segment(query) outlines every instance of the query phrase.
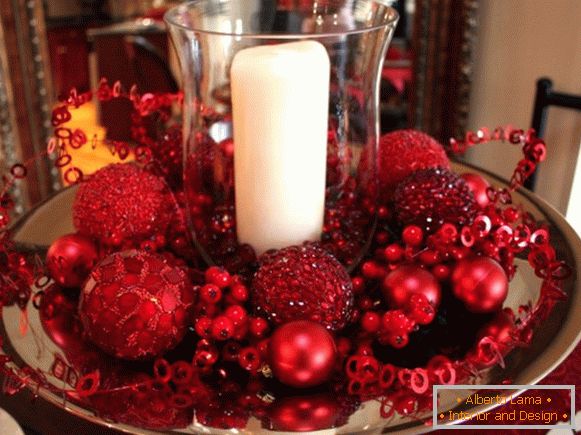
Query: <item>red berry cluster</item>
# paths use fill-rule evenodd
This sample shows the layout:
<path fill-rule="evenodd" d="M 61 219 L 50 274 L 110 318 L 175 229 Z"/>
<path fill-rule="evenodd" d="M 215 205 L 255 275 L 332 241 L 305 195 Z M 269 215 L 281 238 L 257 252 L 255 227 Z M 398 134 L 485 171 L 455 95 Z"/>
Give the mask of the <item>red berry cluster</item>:
<path fill-rule="evenodd" d="M 421 325 L 426 325 L 432 322 L 436 314 L 436 310 L 434 306 L 430 304 L 426 296 L 422 294 L 416 294 L 411 296 L 403 309 L 389 310 L 382 313 L 370 310 L 363 313 L 360 319 L 360 325 L 363 331 L 371 335 L 377 335 L 378 339 L 381 344 L 388 344 L 395 348 L 401 348 L 406 346 L 409 341 L 409 334 L 415 330 Z"/>
<path fill-rule="evenodd" d="M 249 292 L 240 275 L 232 275 L 224 269 L 215 266 L 207 269 L 205 273 L 205 284 L 199 287 L 199 301 L 195 308 L 195 315 L 194 328 L 200 339 L 197 343 L 194 361 L 197 368 L 204 372 L 210 372 L 219 359 L 230 362 L 237 362 L 244 369 L 252 373 L 257 373 L 261 368 L 266 358 L 268 347 L 266 336 L 269 329 L 269 324 L 264 318 L 250 315 L 245 307 L 249 297 Z"/>

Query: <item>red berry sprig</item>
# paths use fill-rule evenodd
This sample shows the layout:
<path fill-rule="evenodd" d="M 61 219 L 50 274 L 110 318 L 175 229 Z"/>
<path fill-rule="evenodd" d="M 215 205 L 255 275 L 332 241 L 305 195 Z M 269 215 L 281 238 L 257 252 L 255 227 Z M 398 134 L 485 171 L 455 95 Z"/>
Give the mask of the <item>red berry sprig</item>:
<path fill-rule="evenodd" d="M 199 287 L 200 300 L 195 310 L 194 330 L 201 339 L 198 344 L 194 357 L 195 364 L 205 372 L 211 371 L 213 367 L 221 358 L 226 361 L 237 361 L 242 368 L 252 373 L 258 372 L 264 364 L 266 355 L 264 351 L 265 345 L 262 341 L 269 329 L 269 324 L 265 318 L 249 315 L 246 305 L 249 297 L 249 291 L 241 276 L 231 274 L 223 268 L 214 266 L 207 269 L 204 274 L 205 283 Z"/>

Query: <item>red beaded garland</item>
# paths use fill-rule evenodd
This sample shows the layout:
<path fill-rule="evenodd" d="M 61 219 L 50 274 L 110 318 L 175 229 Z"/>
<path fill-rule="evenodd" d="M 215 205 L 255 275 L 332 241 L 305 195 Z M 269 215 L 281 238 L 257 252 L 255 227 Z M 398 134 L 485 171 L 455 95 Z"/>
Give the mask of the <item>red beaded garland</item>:
<path fill-rule="evenodd" d="M 69 234 L 60 237 L 53 242 L 48 250 L 46 258 L 46 263 L 50 276 L 61 286 L 70 288 L 81 286 L 98 260 L 98 252 L 93 242 L 88 238 L 78 234 Z"/>
<path fill-rule="evenodd" d="M 195 298 L 194 291 L 185 273 L 181 268 L 171 265 L 168 260 L 159 255 L 142 251 L 127 251 L 109 255 L 93 270 L 81 293 L 79 313 L 87 337 L 106 352 L 119 358 L 135 360 L 151 358 L 161 354 L 179 343 L 186 331 L 190 317 L 190 310 Z"/>
<path fill-rule="evenodd" d="M 293 387 L 304 388 L 319 385 L 328 380 L 333 371 L 337 357 L 337 351 L 334 339 L 324 327 L 315 322 L 302 320 L 287 323 L 277 328 L 270 339 L 270 365 L 276 379 L 285 384 Z"/>

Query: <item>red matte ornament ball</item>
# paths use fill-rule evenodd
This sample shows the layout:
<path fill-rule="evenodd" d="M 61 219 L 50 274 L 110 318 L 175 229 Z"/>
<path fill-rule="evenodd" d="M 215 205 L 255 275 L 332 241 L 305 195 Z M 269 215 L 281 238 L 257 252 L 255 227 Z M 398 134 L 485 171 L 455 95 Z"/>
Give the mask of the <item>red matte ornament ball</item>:
<path fill-rule="evenodd" d="M 155 175 L 133 164 L 111 164 L 95 172 L 88 180 L 81 183 L 76 194 L 73 206 L 73 220 L 75 227 L 81 234 L 89 236 L 107 245 L 118 246 L 127 243 L 132 246 L 165 232 L 171 220 L 175 204 L 171 199 L 169 190 L 163 180 Z"/>
<path fill-rule="evenodd" d="M 46 264 L 50 277 L 56 281 L 62 287 L 69 288 L 80 287 L 95 265 L 98 259 L 98 252 L 93 242 L 88 238 L 78 234 L 67 234 L 56 239 L 51 245 L 48 250 L 46 258 Z"/>
<path fill-rule="evenodd" d="M 91 273 L 82 290 L 79 308 L 79 314 L 86 336 L 106 353 L 122 359 L 135 360 L 149 359 L 161 355 L 178 344 L 185 334 L 192 315 L 191 310 L 195 297 L 194 290 L 185 272 L 160 255 L 143 251 L 132 250 L 112 254 L 104 259 Z M 216 329 L 212 322 L 212 332 Z"/>
<path fill-rule="evenodd" d="M 472 192 L 476 201 L 480 207 L 484 208 L 490 204 L 490 200 L 487 193 L 487 189 L 491 186 L 489 182 L 480 175 L 473 173 L 465 173 L 461 175 L 461 178 L 465 180 L 468 186 Z"/>
<path fill-rule="evenodd" d="M 337 351 L 334 339 L 324 327 L 315 322 L 302 320 L 287 323 L 276 329 L 270 339 L 270 366 L 276 379 L 286 385 L 298 388 L 306 388 L 322 384 L 329 379 L 333 372 L 337 357 Z"/>
<path fill-rule="evenodd" d="M 416 265 L 409 264 L 399 266 L 387 275 L 383 281 L 382 286 L 383 294 L 386 302 L 392 308 L 403 308 L 414 294 L 420 294 L 424 295 L 430 304 L 435 307 L 439 305 L 441 298 L 441 289 L 438 280 L 429 272 Z"/>
<path fill-rule="evenodd" d="M 501 265 L 494 260 L 488 257 L 472 257 L 460 260 L 457 264 L 451 276 L 452 288 L 455 296 L 463 302 L 469 311 L 477 313 L 486 313 L 496 311 L 500 309 L 508 293 L 508 279 L 506 274 Z"/>

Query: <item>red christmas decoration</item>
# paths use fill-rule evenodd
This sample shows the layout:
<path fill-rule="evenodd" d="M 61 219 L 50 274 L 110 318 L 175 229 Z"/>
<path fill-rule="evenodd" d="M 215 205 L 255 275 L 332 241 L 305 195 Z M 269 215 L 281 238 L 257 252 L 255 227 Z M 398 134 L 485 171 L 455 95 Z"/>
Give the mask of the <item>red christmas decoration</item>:
<path fill-rule="evenodd" d="M 461 175 L 461 178 L 465 180 L 473 194 L 476 201 L 480 207 L 484 208 L 490 204 L 490 200 L 488 196 L 487 189 L 491 186 L 488 181 L 478 174 L 472 173 L 465 173 Z"/>
<path fill-rule="evenodd" d="M 98 171 L 79 186 L 73 206 L 73 222 L 78 231 L 109 245 L 120 245 L 124 242 L 137 243 L 159 234 L 164 234 L 171 219 L 174 203 L 164 182 L 160 178 L 133 164 L 112 164 Z"/>
<path fill-rule="evenodd" d="M 68 383 L 60 392 L 67 395 L 74 384 L 80 403 L 100 416 L 144 428 L 167 429 L 188 426 L 194 413 L 199 424 L 222 429 L 246 427 L 250 415 L 263 420 L 272 429 L 309 431 L 341 426 L 348 419 L 343 394 L 357 407 L 360 400 L 376 399 L 384 419 L 396 413 L 420 419 L 431 405 L 432 384 L 470 383 L 474 368 L 495 366 L 515 344 L 525 344 L 564 294 L 560 284 L 571 272 L 550 245 L 548 230 L 517 206 L 509 206 L 511 194 L 545 156 L 545 144 L 528 131 L 501 128 L 467 133 L 464 141 L 450 141 L 451 149 L 461 151 L 478 143 L 502 139 L 522 146 L 524 157 L 519 163 L 507 189 L 490 189 L 490 203 L 470 226 L 445 225 L 435 234 L 418 224 L 402 225 L 401 240 L 392 240 L 391 218 L 397 212 L 387 203 L 377 209 L 380 227 L 352 284 L 358 297 L 350 315 L 351 326 L 336 337 L 336 348 L 328 330 L 315 321 L 288 322 L 271 335 L 273 325 L 249 310 L 256 297 L 247 288 L 256 259 L 248 247 L 236 247 L 233 207 L 214 211 L 208 236 L 218 245 L 216 257 L 240 275 L 231 275 L 216 266 L 201 274 L 194 260 L 188 273 L 200 286 L 200 301 L 193 303 L 195 291 L 173 304 L 189 285 L 182 285 L 183 272 L 176 271 L 173 260 L 141 252 L 114 254 L 96 268 L 81 302 L 81 318 L 87 321 L 113 353 L 139 347 L 139 352 L 163 353 L 178 326 L 175 319 L 192 318 L 198 339 L 182 361 L 173 352 L 169 361 L 159 357 L 153 365 L 117 364 L 77 332 L 83 328 L 76 318 L 77 307 L 70 295 L 38 273 L 36 258 L 16 251 L 6 232 L 0 244 L 0 304 L 17 302 L 23 310 L 33 297 L 33 306 L 39 309 L 44 331 L 66 356 L 46 374 L 36 367 L 14 368 L 9 355 L 0 356 L 0 369 L 16 380 L 6 389 L 10 393 L 32 381 L 53 391 L 60 388 L 43 375 L 49 374 Z M 426 352 L 438 351 L 423 368 L 412 362 L 418 347 L 401 351 L 415 331 L 433 321 L 437 310 L 423 290 L 409 294 L 402 306 L 387 310 L 376 293 L 387 280 L 386 275 L 410 262 L 420 265 L 479 309 L 500 299 L 496 285 L 504 280 L 473 276 L 475 267 L 469 267 L 455 282 L 451 277 L 456 265 L 477 254 L 496 258 L 510 277 L 514 274 L 514 256 L 528 260 L 544 289 L 536 305 L 520 306 L 518 324 L 510 311 L 497 311 L 494 320 L 480 329 L 473 347 L 464 358 L 451 360 L 439 353 L 440 343 L 426 343 Z M 102 102 L 121 97 L 133 103 L 134 115 L 135 159 L 154 174 L 163 175 L 180 203 L 179 127 L 167 128 L 171 105 L 180 101 L 180 95 L 139 95 L 134 87 L 129 92 L 118 83 L 110 88 L 104 80 L 96 94 Z M 107 227 L 94 237 L 118 250 L 140 243 L 144 250 L 167 249 L 192 261 L 187 244 L 185 220 L 174 216 L 169 224 L 146 223 L 157 218 L 149 198 L 144 209 L 139 201 L 150 194 L 143 181 L 124 178 L 137 204 L 127 217 L 115 194 L 108 195 L 107 204 L 120 218 L 110 218 L 103 207 L 97 214 L 87 205 L 88 225 L 95 229 L 100 218 Z M 304 301 L 305 291 L 289 297 L 296 283 L 315 273 L 321 280 L 313 281 L 311 292 L 320 291 L 330 300 L 308 296 L 307 318 L 322 316 L 335 327 L 341 317 L 332 309 L 322 310 L 323 304 L 333 307 L 347 297 L 321 284 L 338 273 L 321 273 L 311 264 L 291 255 L 287 260 L 301 272 L 284 275 L 282 265 L 272 280 L 265 278 L 269 288 L 282 287 L 285 293 L 275 305 L 277 315 Z M 358 201 L 350 189 L 339 204 L 327 211 L 323 243 L 348 265 L 354 258 L 356 238 L 340 237 L 344 228 L 355 234 L 369 224 L 369 215 L 376 212 L 374 201 Z M 67 151 L 88 142 L 85 133 L 65 126 L 72 116 L 69 110 L 91 99 L 91 93 L 73 93 L 54 111 L 52 121 L 58 133 L 48 144 L 48 153 L 55 153 L 66 180 L 77 183 L 83 177 Z M 301 387 L 326 382 L 320 389 L 333 392 L 333 397 L 285 398 L 286 390 L 276 387 L 276 400 L 271 406 L 261 392 L 270 390 L 260 371 L 268 361 L 280 381 Z M 6 226 L 11 208 L 10 186 L 25 175 L 32 160 L 15 164 L 4 178 L 4 193 L 0 198 L 0 227 Z M 380 153 L 388 166 L 409 169 L 428 157 L 408 142 L 402 152 Z M 205 163 L 231 164 L 232 142 L 226 139 Z M 131 144 L 119 142 L 111 145 L 122 159 L 127 157 Z M 201 194 L 199 216 L 204 218 L 212 199 Z M 292 323 L 305 323 L 298 329 L 276 335 Z M 451 312 L 440 305 L 438 324 Z M 154 123 L 161 143 L 151 145 Z M 407 163 L 395 160 L 405 152 L 413 155 Z M 152 256 L 165 266 L 152 270 Z M 175 305 L 172 324 L 166 314 Z M 381 176 L 392 177 L 384 165 Z M 144 117 L 151 117 L 151 123 L 138 123 Z M 145 227 L 149 236 L 133 230 Z M 195 314 L 190 317 L 188 306 L 195 306 Z M 173 207 L 160 215 L 174 215 Z M 418 210 L 429 200 L 416 202 Z M 115 177 L 106 177 L 100 183 L 106 184 Z M 276 370 L 279 361 L 290 363 Z M 241 368 L 250 375 L 238 377 Z M 393 346 L 386 355 L 382 346 Z M 32 285 L 43 290 L 31 293 Z M 323 351 L 321 362 L 314 358 Z M 337 168 L 330 175 L 339 176 Z"/>
<path fill-rule="evenodd" d="M 330 330 L 335 331 L 344 327 L 350 319 L 353 305 L 353 293 L 351 280 L 345 268 L 327 251 L 313 245 L 290 247 L 264 254 L 260 260 L 260 267 L 253 280 L 253 303 L 257 313 L 266 315 L 275 325 L 294 320 L 310 320 L 321 324 Z"/>
<path fill-rule="evenodd" d="M 61 286 L 67 288 L 80 287 L 95 265 L 98 259 L 98 252 L 93 242 L 88 238 L 78 234 L 69 234 L 60 237 L 53 242 L 48 250 L 46 258 L 46 264 L 50 277 Z"/>
<path fill-rule="evenodd" d="M 456 174 L 444 168 L 430 168 L 416 171 L 399 184 L 394 195 L 394 208 L 398 221 L 404 225 L 416 225 L 430 233 L 436 230 L 445 223 L 450 223 L 462 226 L 471 223 L 477 212 L 477 204 L 471 191 L 465 181 Z"/>
<path fill-rule="evenodd" d="M 480 313 L 493 312 L 500 309 L 508 293 L 508 279 L 505 272 L 498 262 L 488 257 L 471 257 L 459 261 L 456 266 L 452 274 L 451 279 L 453 292 L 458 299 L 462 300 L 469 311 Z"/>
<path fill-rule="evenodd" d="M 181 268 L 174 266 L 165 258 L 157 254 L 134 250 L 113 254 L 105 258 L 92 272 L 82 291 L 79 309 L 80 316 L 86 336 L 107 353 L 120 358 L 134 360 L 151 358 L 159 355 L 177 345 L 184 335 L 191 318 L 191 307 L 195 298 L 194 292 L 185 273 Z"/>
<path fill-rule="evenodd" d="M 438 280 L 429 272 L 417 265 L 409 264 L 411 265 L 401 265 L 387 275 L 383 281 L 382 286 L 383 293 L 385 300 L 390 308 L 396 309 L 405 307 L 413 295 L 418 294 L 424 295 L 430 304 L 435 308 L 439 305 L 441 298 L 441 290 Z"/>
<path fill-rule="evenodd" d="M 336 398 L 328 394 L 317 394 L 310 396 L 303 396 L 283 398 L 282 400 L 277 400 L 268 411 L 268 421 L 267 425 L 269 430 L 300 432 L 307 432 L 327 429 L 334 427 L 339 415 L 341 408 Z"/>
<path fill-rule="evenodd" d="M 504 309 L 497 314 L 494 319 L 481 328 L 478 334 L 478 339 L 481 339 L 485 337 L 490 337 L 496 342 L 501 353 L 506 354 L 511 349 L 511 345 L 514 340 L 515 317 L 513 312 L 509 309 Z"/>
<path fill-rule="evenodd" d="M 285 384 L 293 387 L 302 388 L 312 387 L 321 384 L 329 379 L 335 366 L 337 355 L 337 350 L 333 337 L 324 327 L 317 323 L 310 321 L 292 321 L 277 328 L 271 337 L 269 346 L 270 366 L 276 379 Z"/>
<path fill-rule="evenodd" d="M 432 137 L 420 131 L 410 129 L 408 130 L 398 130 L 384 135 L 380 140 L 378 151 L 378 169 L 380 196 L 383 201 L 391 199 L 397 185 L 412 173 L 420 169 L 436 167 L 449 168 L 449 161 L 442 145 Z"/>

